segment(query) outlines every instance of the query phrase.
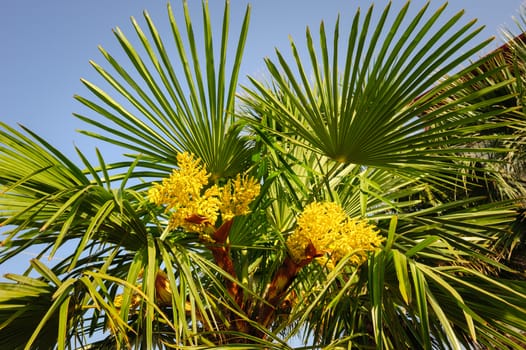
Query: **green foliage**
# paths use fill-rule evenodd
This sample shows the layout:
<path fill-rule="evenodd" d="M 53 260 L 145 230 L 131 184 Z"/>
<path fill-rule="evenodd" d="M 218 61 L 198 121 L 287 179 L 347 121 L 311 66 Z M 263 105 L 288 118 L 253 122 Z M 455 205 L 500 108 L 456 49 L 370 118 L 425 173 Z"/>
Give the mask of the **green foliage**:
<path fill-rule="evenodd" d="M 146 31 L 133 19 L 139 48 L 117 28 L 114 33 L 129 62 L 119 62 L 101 47 L 107 67 L 91 62 L 108 86 L 108 91 L 83 80 L 91 97 L 75 97 L 92 111 L 94 116 L 76 115 L 97 131 L 81 132 L 124 148 L 123 161 L 109 164 L 97 149 L 98 164 L 94 164 L 78 149 L 80 164 L 76 164 L 28 129 L 19 131 L 0 123 L 0 218 L 4 236 L 0 250 L 0 262 L 21 258 L 28 247 L 42 248 L 23 275 L 6 274 L 8 281 L 0 283 L 0 344 L 10 349 L 131 348 L 289 348 L 294 337 L 301 337 L 307 347 L 401 349 L 523 348 L 526 343 L 526 277 L 507 263 L 522 237 L 518 230 L 524 190 L 505 161 L 522 159 L 524 116 L 522 107 L 524 44 L 519 42 L 513 61 L 495 52 L 451 74 L 490 41 L 477 42 L 475 22 L 463 22 L 462 13 L 444 19 L 445 5 L 434 10 L 427 4 L 413 17 L 408 16 L 409 2 L 395 13 L 389 4 L 373 24 L 373 6 L 364 15 L 357 11 L 348 28 L 336 21 L 331 36 L 322 22 L 317 42 L 309 28 L 306 33 L 306 58 L 291 39 L 291 60 L 277 50 L 275 59 L 267 58 L 268 81 L 250 80 L 252 86 L 238 87 L 238 76 L 248 30 L 250 7 L 246 10 L 233 51 L 229 51 L 229 5 L 226 1 L 218 39 L 212 37 L 213 29 L 207 3 L 203 3 L 202 20 L 203 38 L 198 40 L 187 3 L 183 2 L 184 34 L 168 6 L 169 33 L 161 34 L 145 12 Z M 240 173 L 257 178 L 262 190 L 251 206 L 251 214 L 220 222 L 204 234 L 178 228 L 167 232 L 169 213 L 149 201 L 148 189 L 177 169 L 176 155 L 187 150 L 203 161 L 213 184 L 222 185 Z M 327 252 L 315 252 L 308 262 L 292 262 L 285 245 L 304 207 L 314 201 L 338 202 L 348 215 L 368 220 L 384 237 L 382 248 L 370 253 L 367 262 L 355 267 L 350 254 L 331 265 Z M 170 56 L 165 45 L 172 39 L 178 55 Z"/>

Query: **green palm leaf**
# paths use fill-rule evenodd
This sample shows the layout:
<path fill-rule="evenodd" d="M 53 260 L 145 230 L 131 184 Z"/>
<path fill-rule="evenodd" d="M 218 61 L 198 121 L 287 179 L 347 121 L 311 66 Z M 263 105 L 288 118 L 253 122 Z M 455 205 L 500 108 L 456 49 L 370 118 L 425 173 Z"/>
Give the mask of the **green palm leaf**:
<path fill-rule="evenodd" d="M 486 45 L 489 40 L 470 48 L 465 47 L 481 29 L 473 29 L 474 21 L 457 28 L 462 12 L 456 15 L 439 28 L 436 23 L 444 11 L 445 6 L 427 16 L 428 4 L 411 20 L 406 17 L 409 4 L 405 5 L 392 21 L 388 21 L 390 5 L 383 11 L 376 27 L 369 28 L 373 12 L 371 7 L 362 21 L 360 11 L 355 14 L 342 60 L 340 62 L 339 22 L 335 25 L 332 46 L 328 46 L 329 39 L 322 22 L 320 29 L 320 45 L 316 48 L 309 29 L 306 35 L 310 61 L 304 63 L 294 41 L 290 41 L 295 68 L 277 50 L 277 62 L 267 58 L 267 67 L 280 94 L 285 95 L 288 103 L 284 104 L 275 91 L 252 78 L 255 89 L 246 91 L 250 98 L 244 99 L 257 110 L 272 111 L 273 119 L 299 136 L 293 141 L 339 162 L 387 168 L 399 171 L 411 172 L 415 176 L 424 173 L 438 174 L 451 171 L 462 165 L 455 161 L 467 158 L 472 142 L 490 137 L 481 135 L 482 130 L 502 126 L 509 121 L 499 121 L 494 115 L 506 113 L 506 109 L 498 106 L 512 97 L 508 95 L 481 99 L 509 81 L 503 81 L 475 92 L 464 92 L 461 99 L 449 100 L 448 95 L 463 92 L 466 86 L 455 84 L 458 78 L 482 65 L 488 59 L 481 59 L 456 74 L 442 78 Z M 473 78 L 472 84 L 496 72 L 491 71 Z M 496 149 L 478 149 L 479 153 Z M 307 68 L 311 68 L 313 76 L 309 77 Z M 279 132 L 280 137 L 291 137 L 284 133 Z"/>
<path fill-rule="evenodd" d="M 204 58 L 200 56 L 188 5 L 183 3 L 186 34 L 185 38 L 175 19 L 172 9 L 168 7 L 169 20 L 172 31 L 172 39 L 177 49 L 179 62 L 171 59 L 167 48 L 149 15 L 145 14 L 149 37 L 133 18 L 132 23 L 146 56 L 142 58 L 138 50 L 118 28 L 114 33 L 135 71 L 128 71 L 101 47 L 101 52 L 116 74 L 111 73 L 100 65 L 91 63 L 120 99 L 113 97 L 92 83 L 84 81 L 86 86 L 100 102 L 77 96 L 78 100 L 97 113 L 103 120 L 77 115 L 80 119 L 102 130 L 102 134 L 88 131 L 84 133 L 116 144 L 144 155 L 150 164 L 159 162 L 174 165 L 176 152 L 189 151 L 201 158 L 215 178 L 232 175 L 244 168 L 251 155 L 248 139 L 242 135 L 242 125 L 237 122 L 234 114 L 236 109 L 235 96 L 240 66 L 248 28 L 250 8 L 246 10 L 233 59 L 227 55 L 230 16 L 229 3 L 225 3 L 221 33 L 219 54 L 215 51 L 208 5 L 203 3 L 203 28 Z"/>

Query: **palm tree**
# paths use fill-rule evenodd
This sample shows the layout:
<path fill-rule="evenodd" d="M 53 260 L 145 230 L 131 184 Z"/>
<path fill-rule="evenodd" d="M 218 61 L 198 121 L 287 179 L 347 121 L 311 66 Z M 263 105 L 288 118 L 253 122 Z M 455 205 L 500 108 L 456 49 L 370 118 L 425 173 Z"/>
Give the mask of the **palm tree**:
<path fill-rule="evenodd" d="M 373 24 L 373 6 L 363 14 L 359 10 L 342 37 L 338 19 L 330 35 L 322 22 L 318 39 L 306 30 L 306 57 L 301 56 L 295 42 L 291 40 L 291 60 L 278 50 L 275 59 L 265 59 L 269 80 L 250 79 L 250 86 L 238 86 L 238 76 L 249 25 L 250 6 L 246 11 L 233 50 L 229 50 L 229 2 L 225 3 L 219 42 L 214 37 L 207 2 L 202 10 L 203 47 L 199 47 L 187 2 L 183 2 L 184 32 L 168 6 L 171 33 L 163 37 L 145 12 L 146 30 L 133 20 L 139 48 L 118 29 L 114 31 L 132 69 L 101 48 L 107 67 L 91 63 L 106 82 L 106 90 L 84 80 L 91 97 L 76 97 L 93 115 L 75 115 L 93 129 L 81 132 L 124 148 L 121 162 L 107 163 L 97 149 L 98 165 L 78 150 L 80 164 L 75 163 L 26 127 L 21 132 L 3 123 L 0 133 L 0 217 L 5 228 L 0 263 L 19 256 L 29 247 L 42 247 L 23 275 L 7 274 L 8 282 L 0 283 L 0 343 L 12 349 L 241 347 L 246 348 L 288 348 L 292 337 L 300 336 L 314 348 L 381 348 L 406 349 L 519 348 L 526 340 L 526 285 L 523 273 L 501 263 L 499 243 L 511 237 L 521 202 L 470 189 L 501 178 L 490 164 L 497 155 L 508 155 L 510 136 L 499 131 L 524 124 L 523 111 L 512 103 L 514 78 L 502 78 L 505 67 L 498 67 L 461 79 L 493 59 L 492 54 L 450 74 L 491 41 L 476 42 L 475 21 L 463 23 L 462 13 L 444 19 L 445 5 L 432 10 L 428 3 L 413 17 L 408 16 L 409 3 L 394 11 L 389 4 Z M 43 256 L 67 256 L 54 264 L 42 262 Z M 491 78 L 495 82 L 473 89 Z M 499 147 L 488 142 L 499 139 Z"/>

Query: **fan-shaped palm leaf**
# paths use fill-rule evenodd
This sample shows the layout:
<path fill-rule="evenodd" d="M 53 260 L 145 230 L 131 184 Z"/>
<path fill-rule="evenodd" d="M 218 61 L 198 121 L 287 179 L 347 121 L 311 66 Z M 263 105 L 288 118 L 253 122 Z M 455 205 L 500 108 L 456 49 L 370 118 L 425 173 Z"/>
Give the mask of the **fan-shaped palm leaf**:
<path fill-rule="evenodd" d="M 102 48 L 100 50 L 116 74 L 95 63 L 91 63 L 120 99 L 89 82 L 82 81 L 100 102 L 78 96 L 78 100 L 97 113 L 101 120 L 76 114 L 78 117 L 102 130 L 103 134 L 86 131 L 84 133 L 124 147 L 144 155 L 149 162 L 175 165 L 175 155 L 182 151 L 189 151 L 201 158 L 215 178 L 237 174 L 251 157 L 250 145 L 242 133 L 242 127 L 235 119 L 235 95 L 242 55 L 248 28 L 250 8 L 247 8 L 233 58 L 227 57 L 228 38 L 231 33 L 229 26 L 229 3 L 225 2 L 219 52 L 215 51 L 208 5 L 203 2 L 203 51 L 199 50 L 194 25 L 191 20 L 188 4 L 183 2 L 186 36 L 182 35 L 170 5 L 168 9 L 169 21 L 172 31 L 172 39 L 177 49 L 179 61 L 172 61 L 169 47 L 162 39 L 150 16 L 144 13 L 150 38 L 135 20 L 131 19 L 141 46 L 147 52 L 144 58 L 121 30 L 115 29 L 115 35 L 135 70 L 129 71 Z"/>
<path fill-rule="evenodd" d="M 310 62 L 304 63 L 295 42 L 290 40 L 295 69 L 278 50 L 276 62 L 267 58 L 267 66 L 281 94 L 285 95 L 289 103 L 283 105 L 281 97 L 258 81 L 252 79 L 255 89 L 246 91 L 250 97 L 245 100 L 263 113 L 273 112 L 273 118 L 300 137 L 294 141 L 340 162 L 382 167 L 419 174 L 430 173 L 437 175 L 457 166 L 454 161 L 464 159 L 470 151 L 469 146 L 474 140 L 486 138 L 479 133 L 485 129 L 499 127 L 509 122 L 494 117 L 507 111 L 498 105 L 509 99 L 510 95 L 481 99 L 509 81 L 503 81 L 475 92 L 463 93 L 462 99 L 448 100 L 448 95 L 464 91 L 464 86 L 455 84 L 461 76 L 483 64 L 485 59 L 480 60 L 448 78 L 443 78 L 486 45 L 488 40 L 471 48 L 465 48 L 481 29 L 473 29 L 474 21 L 457 28 L 463 13 L 458 14 L 438 27 L 437 21 L 444 12 L 445 5 L 426 17 L 429 3 L 413 19 L 408 18 L 408 3 L 389 21 L 390 5 L 382 12 L 375 28 L 370 27 L 373 12 L 371 7 L 361 22 L 361 12 L 356 12 L 347 40 L 344 55 L 340 56 L 340 23 L 335 24 L 332 47 L 323 22 L 320 28 L 320 46 L 316 47 L 310 31 L 306 34 L 307 46 Z M 472 84 L 496 72 L 490 71 L 473 78 Z M 309 68 L 313 72 L 312 79 L 308 74 Z M 275 130 L 282 137 L 289 136 Z"/>

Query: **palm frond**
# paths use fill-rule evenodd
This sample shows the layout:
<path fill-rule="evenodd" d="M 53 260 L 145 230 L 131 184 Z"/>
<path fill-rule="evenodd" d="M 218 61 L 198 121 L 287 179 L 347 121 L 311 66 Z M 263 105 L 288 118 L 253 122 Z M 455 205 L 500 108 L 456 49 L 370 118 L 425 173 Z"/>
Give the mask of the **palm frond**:
<path fill-rule="evenodd" d="M 473 29 L 474 20 L 459 28 L 461 12 L 439 27 L 437 23 L 445 9 L 445 5 L 429 15 L 427 5 L 411 20 L 406 17 L 409 4 L 405 5 L 392 21 L 388 21 L 391 6 L 385 7 L 375 28 L 369 28 L 373 11 L 371 7 L 362 21 L 360 11 L 355 15 L 349 35 L 344 59 L 340 62 L 339 22 L 335 24 L 332 47 L 328 45 L 329 40 L 323 22 L 320 28 L 320 45 L 316 48 L 309 29 L 306 35 L 310 61 L 304 62 L 300 56 L 296 44 L 291 39 L 291 47 L 295 68 L 277 50 L 277 62 L 267 58 L 267 66 L 280 95 L 252 78 L 254 89 L 247 89 L 246 102 L 258 110 L 264 108 L 273 112 L 272 117 L 299 137 L 292 139 L 286 133 L 268 129 L 272 133 L 290 140 L 339 162 L 386 168 L 416 176 L 427 173 L 440 177 L 448 173 L 456 173 L 462 163 L 453 161 L 469 158 L 470 146 L 474 141 L 486 139 L 481 130 L 503 126 L 506 122 L 494 117 L 507 112 L 506 108 L 498 106 L 514 96 L 507 95 L 481 99 L 510 81 L 503 81 L 475 92 L 464 93 L 463 98 L 453 101 L 446 99 L 450 94 L 462 92 L 465 87 L 454 83 L 460 77 L 482 65 L 486 59 L 479 60 L 457 73 L 443 78 L 486 45 L 489 39 L 471 48 L 467 46 L 481 29 Z M 472 85 L 487 75 L 473 77 Z M 500 150 L 487 148 L 477 152 L 494 152 Z M 288 103 L 282 103 L 281 94 L 285 95 Z M 311 68 L 313 76 L 309 77 L 306 69 Z"/>
<path fill-rule="evenodd" d="M 98 114 L 100 119 L 75 114 L 82 120 L 104 132 L 82 131 L 86 134 L 120 146 L 146 156 L 148 164 L 157 163 L 176 165 L 175 156 L 178 152 L 189 151 L 201 158 L 215 178 L 234 175 L 244 168 L 252 153 L 249 140 L 243 134 L 243 126 L 235 119 L 236 101 L 235 95 L 242 55 L 248 30 L 250 6 L 246 10 L 233 57 L 228 56 L 228 39 L 231 32 L 229 26 L 230 16 L 229 3 L 225 2 L 221 31 L 219 54 L 214 49 L 215 40 L 212 36 L 212 25 L 207 3 L 203 3 L 203 58 L 200 52 L 195 26 L 191 19 L 188 4 L 183 1 L 183 7 L 186 37 L 180 29 L 171 6 L 168 6 L 169 23 L 172 30 L 172 44 L 176 45 L 178 61 L 173 61 L 169 52 L 171 47 L 166 45 L 149 15 L 145 12 L 144 16 L 147 26 L 146 34 L 136 20 L 131 20 L 141 46 L 136 48 L 118 28 L 114 33 L 135 71 L 128 70 L 106 51 L 101 48 L 101 52 L 115 73 L 111 72 L 96 63 L 92 64 L 119 99 L 91 83 L 83 81 L 87 88 L 99 101 L 77 96 L 79 101 Z M 146 53 L 143 58 L 138 50 L 143 48 Z"/>

